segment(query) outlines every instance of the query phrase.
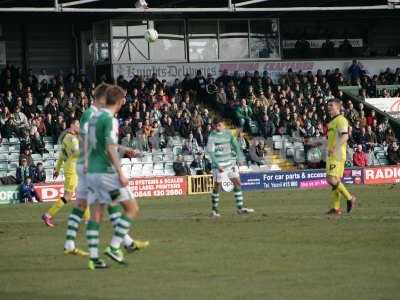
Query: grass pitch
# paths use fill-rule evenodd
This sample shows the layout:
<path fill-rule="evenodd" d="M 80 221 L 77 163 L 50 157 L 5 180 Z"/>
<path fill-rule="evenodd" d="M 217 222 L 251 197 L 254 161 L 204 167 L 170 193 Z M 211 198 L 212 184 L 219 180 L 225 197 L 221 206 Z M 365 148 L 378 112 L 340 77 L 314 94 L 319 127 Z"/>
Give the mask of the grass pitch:
<path fill-rule="evenodd" d="M 129 264 L 126 268 L 109 262 L 111 269 L 91 271 L 87 270 L 87 259 L 66 256 L 62 254 L 66 221 L 71 206 L 64 208 L 56 219 L 58 226 L 53 229 L 46 228 L 40 221 L 41 215 L 49 205 L 32 205 L 0 206 L 0 299 L 166 299 L 332 299 L 400 299 L 400 205 L 398 188 L 390 190 L 388 186 L 370 187 L 363 186 L 350 188 L 358 195 L 359 207 L 350 215 L 345 214 L 339 218 L 325 216 L 329 201 L 329 190 L 254 192 L 244 194 L 248 206 L 256 209 L 256 213 L 250 216 L 238 216 L 233 214 L 233 195 L 223 194 L 221 201 L 222 218 L 218 220 L 208 219 L 210 201 L 208 196 L 197 196 L 181 198 L 141 199 L 141 218 L 134 222 L 134 233 L 137 238 L 151 240 L 151 246 L 144 251 L 131 254 L 127 257 Z M 111 226 L 108 221 L 102 225 L 101 237 L 103 250 L 111 235 Z M 77 245 L 87 246 L 81 230 Z"/>

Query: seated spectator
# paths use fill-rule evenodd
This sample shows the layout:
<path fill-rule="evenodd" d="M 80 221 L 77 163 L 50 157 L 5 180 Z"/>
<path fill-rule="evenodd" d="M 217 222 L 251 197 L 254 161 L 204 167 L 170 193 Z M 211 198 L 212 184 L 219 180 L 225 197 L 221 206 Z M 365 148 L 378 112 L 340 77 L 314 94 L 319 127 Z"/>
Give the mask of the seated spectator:
<path fill-rule="evenodd" d="M 28 165 L 27 160 L 27 159 L 23 157 L 21 160 L 20 165 L 17 169 L 16 172 L 16 178 L 17 184 L 20 184 L 24 182 L 27 177 L 32 177 L 31 167 Z"/>
<path fill-rule="evenodd" d="M 251 144 L 249 150 L 249 154 L 251 161 L 259 165 L 265 165 L 266 163 L 265 161 L 264 144 L 262 141 L 258 141 L 257 139 L 254 139 Z"/>
<path fill-rule="evenodd" d="M 206 158 L 202 152 L 198 152 L 195 157 L 190 166 L 190 168 L 194 169 L 196 171 L 196 175 L 200 175 L 211 174 L 211 162 Z"/>
<path fill-rule="evenodd" d="M 133 142 L 132 139 L 131 133 L 127 133 L 121 140 L 121 145 L 127 147 L 132 147 Z"/>
<path fill-rule="evenodd" d="M 357 167 L 364 167 L 368 166 L 368 156 L 364 153 L 362 145 L 357 145 L 357 147 L 353 155 L 353 165 Z"/>
<path fill-rule="evenodd" d="M 184 142 L 182 146 L 182 150 L 184 155 L 191 155 L 198 152 L 199 151 L 199 147 L 196 139 L 194 139 L 193 133 L 190 133 L 189 136 Z"/>
<path fill-rule="evenodd" d="M 386 142 L 388 145 L 391 144 L 396 141 L 396 137 L 392 129 L 393 128 L 388 128 L 385 136 Z"/>
<path fill-rule="evenodd" d="M 43 163 L 39 162 L 38 162 L 36 166 L 37 167 L 32 168 L 32 182 L 35 183 L 42 183 L 46 182 L 46 173 L 43 166 Z"/>
<path fill-rule="evenodd" d="M 32 128 L 30 131 L 30 143 L 33 155 L 34 154 L 40 154 L 47 153 L 50 152 L 46 149 L 45 148 L 45 144 L 43 140 L 36 127 L 32 127 Z"/>
<path fill-rule="evenodd" d="M 174 127 L 173 122 L 171 117 L 168 117 L 167 120 L 166 124 L 162 127 L 164 127 L 164 133 L 167 138 L 171 137 L 175 137 L 177 134 Z"/>
<path fill-rule="evenodd" d="M 20 155 L 20 164 L 23 162 L 21 161 L 25 159 L 26 162 L 29 167 L 33 165 L 33 160 L 31 155 L 32 153 L 32 151 L 30 147 L 31 146 L 27 147 L 26 147 Z"/>
<path fill-rule="evenodd" d="M 275 133 L 276 128 L 272 120 L 270 120 L 269 116 L 266 114 L 264 114 L 260 122 L 260 129 L 261 133 L 265 139 L 266 139 L 273 136 Z"/>
<path fill-rule="evenodd" d="M 249 142 L 246 138 L 243 131 L 238 131 L 237 141 L 239 145 L 242 152 L 247 156 L 249 153 Z"/>
<path fill-rule="evenodd" d="M 236 108 L 235 113 L 235 117 L 238 123 L 241 128 L 245 128 L 246 125 L 249 126 L 251 121 L 252 121 L 252 117 L 253 113 L 251 108 L 247 105 L 247 103 L 246 99 L 242 99 L 241 101 L 241 105 Z"/>
<path fill-rule="evenodd" d="M 400 163 L 400 150 L 398 145 L 397 142 L 392 142 L 389 146 L 387 151 L 388 155 L 388 159 L 390 164 L 395 165 L 399 165 Z"/>
<path fill-rule="evenodd" d="M 11 116 L 15 132 L 15 134 L 19 137 L 21 137 L 26 130 L 29 129 L 29 123 L 27 118 L 25 114 L 21 112 L 21 108 L 16 106 L 14 114 Z"/>
<path fill-rule="evenodd" d="M 34 186 L 32 182 L 32 178 L 28 176 L 29 177 L 26 177 L 24 181 L 20 186 L 21 198 L 21 202 L 24 203 L 31 203 L 35 201 L 36 200 L 40 201 L 39 200 L 34 189 Z"/>
<path fill-rule="evenodd" d="M 173 170 L 175 171 L 175 175 L 178 176 L 185 176 L 190 175 L 190 171 L 185 161 L 184 160 L 182 155 L 178 155 L 174 163 L 173 164 Z"/>

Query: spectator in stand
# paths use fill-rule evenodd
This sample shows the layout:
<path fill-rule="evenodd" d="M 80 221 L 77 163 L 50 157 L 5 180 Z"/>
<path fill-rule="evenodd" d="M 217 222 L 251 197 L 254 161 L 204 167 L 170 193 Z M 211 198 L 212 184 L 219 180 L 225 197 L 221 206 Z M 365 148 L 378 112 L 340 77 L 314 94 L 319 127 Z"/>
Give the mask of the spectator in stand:
<path fill-rule="evenodd" d="M 32 171 L 30 166 L 28 165 L 27 160 L 26 158 L 22 158 L 19 166 L 16 171 L 16 180 L 17 184 L 19 184 L 23 183 L 26 179 L 28 177 L 32 177 Z"/>
<path fill-rule="evenodd" d="M 29 176 L 28 175 L 20 186 L 21 198 L 21 202 L 24 203 L 31 203 L 39 199 L 36 197 L 36 193 L 34 189 L 34 186 L 32 182 L 32 178 Z"/>
<path fill-rule="evenodd" d="M 398 145 L 397 142 L 393 141 L 394 142 L 390 143 L 387 151 L 388 153 L 388 159 L 390 164 L 395 165 L 399 165 L 400 163 L 400 150 Z"/>
<path fill-rule="evenodd" d="M 199 147 L 197 143 L 196 139 L 194 139 L 193 133 L 189 133 L 189 137 L 186 139 L 185 140 L 182 146 L 182 151 L 184 155 L 191 155 L 195 153 L 199 152 Z"/>
<path fill-rule="evenodd" d="M 173 170 L 175 171 L 175 175 L 178 176 L 185 176 L 190 175 L 190 170 L 184 160 L 182 155 L 178 155 L 174 163 L 173 164 Z"/>
<path fill-rule="evenodd" d="M 265 158 L 264 147 L 264 143 L 261 141 L 256 140 L 258 139 L 254 139 L 251 144 L 249 150 L 249 155 L 252 162 L 257 164 L 258 165 L 265 165 L 266 163 Z"/>
<path fill-rule="evenodd" d="M 28 166 L 32 166 L 33 164 L 33 160 L 31 155 L 32 153 L 32 149 L 31 151 L 30 145 L 26 147 L 25 146 L 25 150 L 24 148 L 23 151 L 20 155 L 20 163 L 21 165 L 24 159 L 26 161 Z"/>
<path fill-rule="evenodd" d="M 42 183 L 46 182 L 46 173 L 43 166 L 43 163 L 39 162 L 38 162 L 36 166 L 37 167 L 32 168 L 32 182 L 35 183 Z"/>
<path fill-rule="evenodd" d="M 235 113 L 236 120 L 241 128 L 245 128 L 245 126 L 249 126 L 252 119 L 252 117 L 253 113 L 251 108 L 247 104 L 246 98 L 241 100 L 241 105 L 236 108 Z"/>
<path fill-rule="evenodd" d="M 353 155 L 353 165 L 357 167 L 364 167 L 368 166 L 368 158 L 366 154 L 363 150 L 363 146 L 358 144 Z"/>
<path fill-rule="evenodd" d="M 196 174 L 196 175 L 200 175 L 211 174 L 211 162 L 204 156 L 203 152 L 198 152 L 195 157 L 190 166 L 191 169 L 195 170 Z"/>
<path fill-rule="evenodd" d="M 352 63 L 348 70 L 348 74 L 350 75 L 351 82 L 354 86 L 357 82 L 357 80 L 359 80 L 363 73 L 361 64 L 355 59 L 352 62 Z"/>
<path fill-rule="evenodd" d="M 334 44 L 328 37 L 325 42 L 322 44 L 321 51 L 321 57 L 326 58 L 333 58 L 335 55 Z"/>
<path fill-rule="evenodd" d="M 243 131 L 239 130 L 238 132 L 237 141 L 239 145 L 241 150 L 245 155 L 247 158 L 249 154 L 249 150 L 250 144 L 245 135 Z"/>
<path fill-rule="evenodd" d="M 385 138 L 388 145 L 392 144 L 392 143 L 397 141 L 396 137 L 392 129 L 393 128 L 388 128 L 386 134 Z"/>

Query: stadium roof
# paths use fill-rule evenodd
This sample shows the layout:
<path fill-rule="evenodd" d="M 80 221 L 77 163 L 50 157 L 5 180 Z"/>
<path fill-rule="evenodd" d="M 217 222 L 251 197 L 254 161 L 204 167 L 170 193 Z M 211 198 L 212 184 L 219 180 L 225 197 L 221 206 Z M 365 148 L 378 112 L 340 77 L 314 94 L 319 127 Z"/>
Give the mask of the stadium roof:
<path fill-rule="evenodd" d="M 381 10 L 393 8 L 400 8 L 400 2 L 398 6 L 389 5 L 387 0 L 321 0 L 317 1 L 313 0 L 147 0 L 149 4 L 150 9 L 135 8 L 135 4 L 136 0 L 0 0 L 0 11 L 27 12 L 91 12 L 116 13 L 120 12 L 141 13 L 145 12 L 150 13 L 168 13 L 191 12 L 226 12 L 263 11 L 268 12 L 323 11 L 335 10 L 339 11 L 354 10 Z M 389 0 L 394 2 L 399 0 Z"/>

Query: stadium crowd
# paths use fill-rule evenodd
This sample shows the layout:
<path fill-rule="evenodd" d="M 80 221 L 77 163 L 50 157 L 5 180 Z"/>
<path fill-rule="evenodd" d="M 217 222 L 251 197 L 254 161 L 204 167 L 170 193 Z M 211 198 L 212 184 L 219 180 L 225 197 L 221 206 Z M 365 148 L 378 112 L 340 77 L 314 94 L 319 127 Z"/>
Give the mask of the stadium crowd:
<path fill-rule="evenodd" d="M 388 145 L 389 159 L 394 162 L 400 162 L 396 137 L 387 119 L 378 119 L 373 110 L 366 109 L 363 103 L 354 104 L 338 87 L 345 85 L 358 85 L 362 96 L 377 96 L 376 86 L 382 84 L 400 84 L 400 68 L 394 71 L 388 69 L 381 74 L 369 76 L 357 61 L 353 62 L 345 75 L 339 69 L 322 71 L 315 73 L 290 70 L 274 83 L 266 70 L 262 75 L 257 70 L 252 74 L 246 71 L 242 77 L 238 71 L 231 74 L 224 70 L 218 78 L 214 78 L 209 74 L 202 74 L 200 69 L 193 79 L 188 74 L 182 80 L 177 79 L 170 85 L 155 74 L 151 78 L 145 79 L 136 75 L 128 81 L 121 75 L 114 81 L 127 91 L 126 102 L 118 117 L 120 121 L 120 140 L 123 145 L 131 146 L 144 151 L 151 151 L 167 147 L 174 137 L 180 136 L 184 139 L 182 150 L 184 155 L 200 155 L 206 144 L 208 135 L 211 129 L 211 117 L 207 107 L 215 109 L 232 120 L 243 129 L 255 135 L 261 135 L 266 139 L 277 134 L 303 139 L 325 136 L 327 132 L 328 115 L 325 103 L 329 98 L 336 97 L 343 100 L 345 114 L 351 125 L 349 146 L 364 153 L 370 151 L 377 145 Z M 33 175 L 39 166 L 32 167 L 33 162 L 30 156 L 35 153 L 42 154 L 47 152 L 43 137 L 51 137 L 56 144 L 59 134 L 66 129 L 70 120 L 81 117 L 82 112 L 92 103 L 95 84 L 84 74 L 79 74 L 73 68 L 69 74 L 60 73 L 54 76 L 49 76 L 44 69 L 37 76 L 30 70 L 25 74 L 18 68 L 8 65 L 0 74 L 0 138 L 9 139 L 16 136 L 20 141 L 21 167 L 24 159 L 33 170 L 17 178 L 18 182 L 24 182 L 27 176 L 35 182 L 39 180 Z M 264 143 L 256 141 L 248 142 L 243 133 L 239 133 L 238 140 L 249 161 L 259 164 L 265 164 Z M 201 164 L 204 172 L 209 172 L 208 161 Z M 355 158 L 354 165 L 365 164 L 364 160 Z M 187 172 L 186 168 L 180 168 L 179 174 Z"/>

